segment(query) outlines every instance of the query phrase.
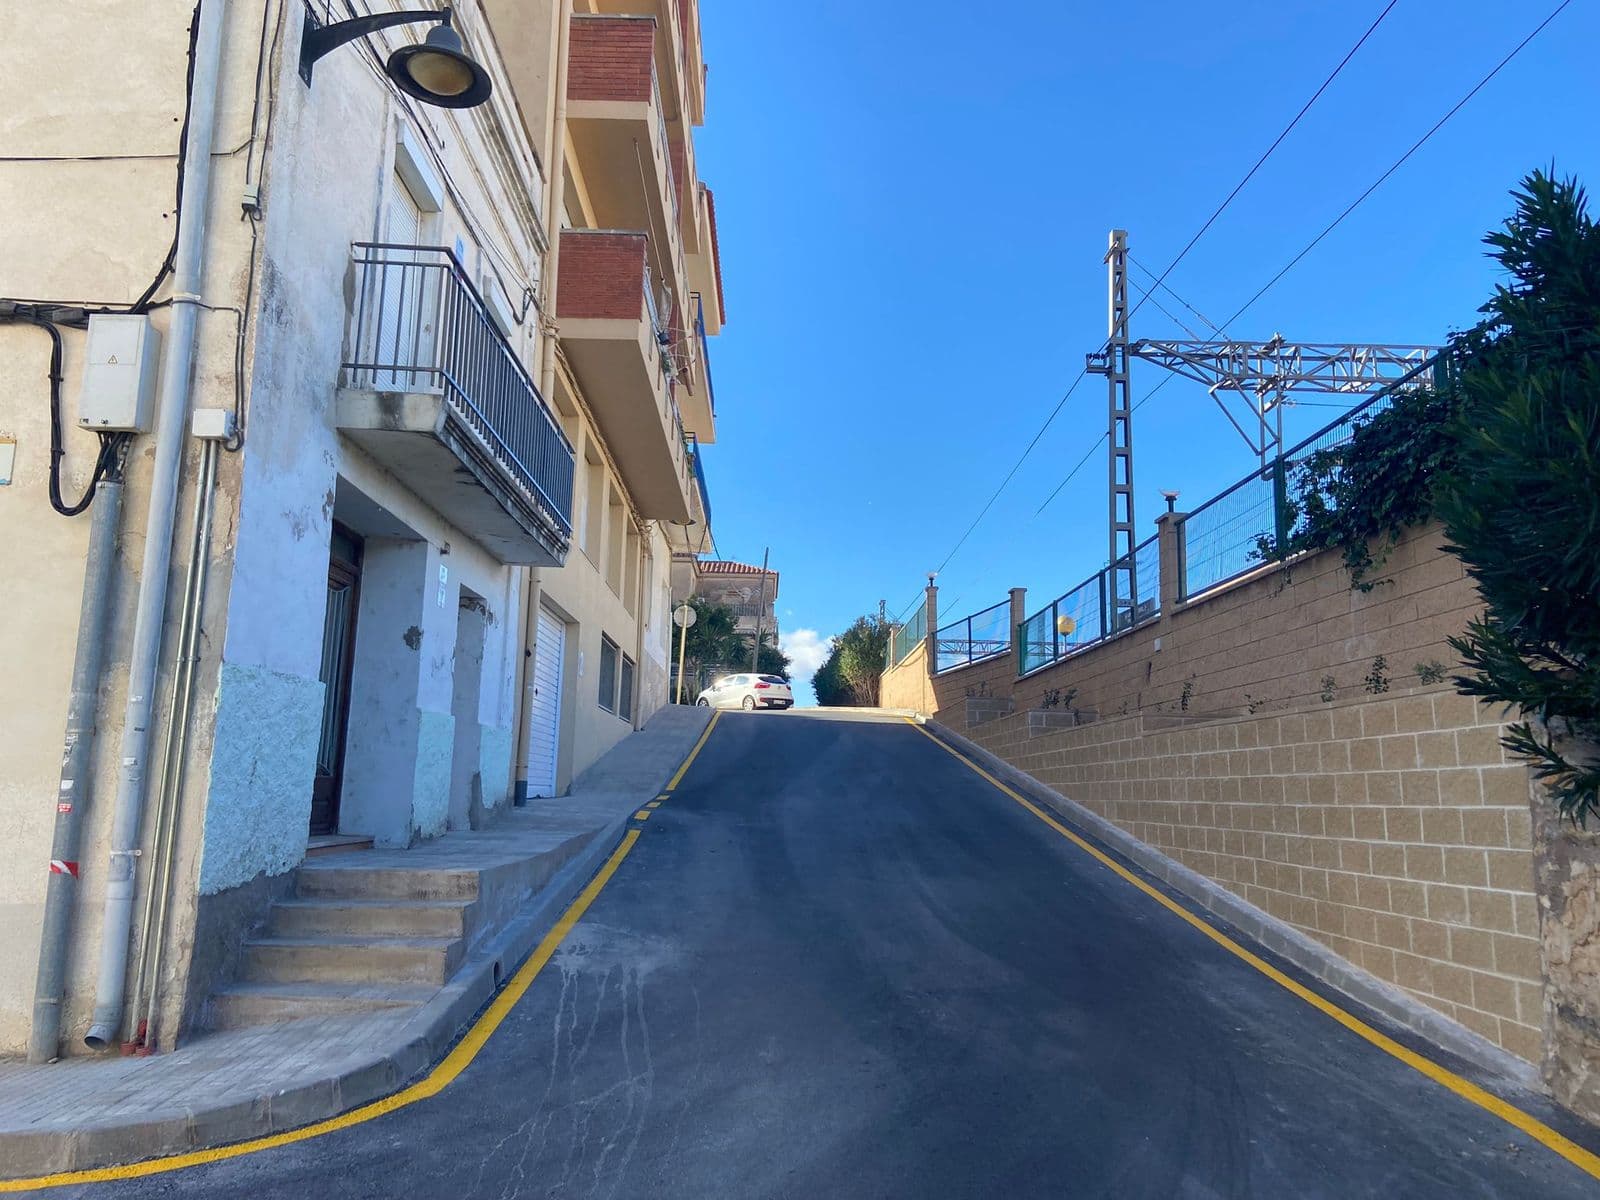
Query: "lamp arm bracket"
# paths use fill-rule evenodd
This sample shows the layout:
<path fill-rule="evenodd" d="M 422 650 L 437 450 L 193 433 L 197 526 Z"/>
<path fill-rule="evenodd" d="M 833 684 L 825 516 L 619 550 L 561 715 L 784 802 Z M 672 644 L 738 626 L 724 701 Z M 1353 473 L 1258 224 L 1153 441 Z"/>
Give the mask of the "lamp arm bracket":
<path fill-rule="evenodd" d="M 314 63 L 332 51 L 352 41 L 383 29 L 397 26 L 431 21 L 450 26 L 452 22 L 452 11 L 449 7 L 425 10 L 407 10 L 355 18 L 323 25 L 307 3 L 298 72 L 305 83 L 310 84 Z"/>

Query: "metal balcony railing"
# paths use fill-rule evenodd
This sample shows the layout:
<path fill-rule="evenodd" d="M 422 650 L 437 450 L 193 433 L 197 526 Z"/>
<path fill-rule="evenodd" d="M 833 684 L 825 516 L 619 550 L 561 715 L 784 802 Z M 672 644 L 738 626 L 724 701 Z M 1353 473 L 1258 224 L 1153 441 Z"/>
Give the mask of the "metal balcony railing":
<path fill-rule="evenodd" d="M 349 359 L 344 364 L 347 386 L 386 391 L 439 392 L 488 446 L 509 474 L 543 506 L 566 537 L 571 535 L 574 450 L 454 254 L 448 248 L 386 243 L 355 243 L 352 250 L 356 276 L 356 304 Z"/>
<path fill-rule="evenodd" d="M 670 141 L 662 101 L 658 75 L 652 63 L 651 77 L 652 93 L 655 110 L 656 131 L 673 212 L 673 230 L 677 231 L 681 219 L 679 194 L 670 149 Z"/>
<path fill-rule="evenodd" d="M 700 351 L 700 361 L 710 412 L 714 418 L 716 411 L 714 390 L 709 362 L 709 353 L 704 318 L 703 298 L 698 291 L 692 294 L 695 304 L 695 331 Z"/>
<path fill-rule="evenodd" d="M 694 435 L 690 434 L 686 438 L 686 448 L 691 458 L 694 477 L 700 493 L 702 510 L 707 528 L 711 523 L 711 505 L 704 471 L 702 455 L 703 451 Z"/>

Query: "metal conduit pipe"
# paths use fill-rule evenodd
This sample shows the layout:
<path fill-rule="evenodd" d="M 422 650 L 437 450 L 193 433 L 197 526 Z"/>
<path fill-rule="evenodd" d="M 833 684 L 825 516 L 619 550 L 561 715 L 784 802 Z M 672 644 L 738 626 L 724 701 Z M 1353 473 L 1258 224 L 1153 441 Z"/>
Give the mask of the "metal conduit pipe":
<path fill-rule="evenodd" d="M 59 1054 L 69 929 L 78 893 L 78 855 L 81 838 L 81 797 L 89 790 L 98 699 L 98 686 L 106 642 L 107 620 L 124 488 L 120 454 L 116 466 L 98 486 L 91 522 L 60 777 L 28 1053 L 30 1063 L 52 1062 Z"/>
<path fill-rule="evenodd" d="M 227 0 L 201 0 L 196 42 L 191 116 L 173 272 L 172 321 L 164 344 L 154 462 L 122 734 L 118 787 L 114 806 L 95 1008 L 85 1043 L 96 1050 L 115 1044 L 123 1013 L 127 962 L 135 887 L 135 861 L 144 794 L 151 718 L 166 607 L 179 478 L 188 416 L 213 158 L 211 151 L 214 136 Z"/>
<path fill-rule="evenodd" d="M 146 891 L 132 1011 L 136 1023 L 134 1040 L 145 1054 L 154 1043 L 161 970 L 170 897 L 172 865 L 197 665 L 203 600 L 209 569 L 209 549 L 214 509 L 214 486 L 220 444 L 214 440 L 203 441 L 200 479 L 196 497 L 178 639 L 176 674 L 168 707 L 163 766 L 151 842 L 153 862 Z"/>

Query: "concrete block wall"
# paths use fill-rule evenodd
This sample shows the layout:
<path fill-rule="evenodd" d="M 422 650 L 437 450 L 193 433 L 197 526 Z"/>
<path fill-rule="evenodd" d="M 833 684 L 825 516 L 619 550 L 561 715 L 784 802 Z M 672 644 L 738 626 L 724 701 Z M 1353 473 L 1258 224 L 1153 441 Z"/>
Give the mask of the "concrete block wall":
<path fill-rule="evenodd" d="M 1339 551 L 1322 552 L 1271 567 L 1173 608 L 1156 619 L 1018 680 L 1012 654 L 933 676 L 931 714 L 962 703 L 969 688 L 984 686 L 1016 696 L 1018 709 L 1037 707 L 1047 689 L 1076 689 L 1076 703 L 1110 717 L 1144 711 L 1222 715 L 1248 710 L 1275 711 L 1319 702 L 1329 675 L 1335 700 L 1362 695 L 1377 655 L 1385 657 L 1384 679 L 1395 689 L 1417 683 L 1417 666 L 1455 662 L 1446 638 L 1461 631 L 1482 606 L 1459 561 L 1443 550 L 1443 531 L 1431 526 L 1408 532 L 1373 576 L 1378 585 L 1366 593 L 1353 588 Z M 918 673 L 909 660 L 884 675 L 884 694 L 914 693 L 922 684 L 906 676 Z M 1036 610 L 1047 597 L 1035 597 L 1027 606 Z"/>
<path fill-rule="evenodd" d="M 1291 713 L 1169 724 L 1164 718 L 1136 715 L 1030 736 L 1027 711 L 959 731 L 992 752 L 1386 980 L 1528 1061 L 1539 1059 L 1542 994 L 1531 859 L 1527 770 L 1504 759 L 1499 715 L 1449 690 L 1339 702 Z"/>
<path fill-rule="evenodd" d="M 1543 988 L 1534 893 L 1529 772 L 1504 756 L 1502 715 L 1427 679 L 1435 662 L 1449 672 L 1460 665 L 1446 640 L 1482 609 L 1477 593 L 1436 527 L 1410 531 L 1373 574 L 1377 587 L 1356 591 L 1337 550 L 1267 568 L 1186 603 L 1169 604 L 1159 618 L 1019 680 L 1014 653 L 930 677 L 923 648 L 883 676 L 883 705 L 918 709 L 1518 1056 L 1534 1062 L 1541 1056 Z M 1073 709 L 1096 711 L 1098 719 L 1076 728 L 1050 729 L 1031 719 L 1047 689 L 1071 690 Z M 1015 699 L 1015 713 L 976 724 L 969 722 L 969 695 Z"/>

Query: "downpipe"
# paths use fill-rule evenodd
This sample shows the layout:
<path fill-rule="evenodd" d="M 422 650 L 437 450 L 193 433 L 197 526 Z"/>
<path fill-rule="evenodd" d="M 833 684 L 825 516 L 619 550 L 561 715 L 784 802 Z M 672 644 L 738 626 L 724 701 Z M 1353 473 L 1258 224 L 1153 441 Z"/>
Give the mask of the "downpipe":
<path fill-rule="evenodd" d="M 135 862 L 144 801 L 151 718 L 166 607 L 178 489 L 187 424 L 203 268 L 220 71 L 227 0 L 202 0 L 196 46 L 191 122 L 186 150 L 186 172 L 182 187 L 181 218 L 173 269 L 172 323 L 164 345 L 154 463 L 121 742 L 120 767 L 113 814 L 95 1007 L 85 1044 L 96 1051 L 115 1044 L 123 1013 L 129 942 L 136 882 Z"/>
<path fill-rule="evenodd" d="M 78 897 L 78 856 L 81 839 L 81 799 L 90 789 L 99 682 L 107 637 L 107 621 L 124 489 L 121 455 L 115 467 L 99 485 L 93 505 L 60 774 L 27 1061 L 44 1064 L 58 1058 L 63 1013 L 67 952 L 71 922 Z"/>
<path fill-rule="evenodd" d="M 220 443 L 207 439 L 202 444 L 201 472 L 196 497 L 178 639 L 176 675 L 169 700 L 161 782 L 150 845 L 153 860 L 143 908 L 132 1015 L 137 1019 L 131 1048 L 141 1055 L 149 1054 L 156 1042 L 161 972 L 171 891 L 172 867 L 198 659 L 204 595 L 209 571 L 215 483 Z"/>

